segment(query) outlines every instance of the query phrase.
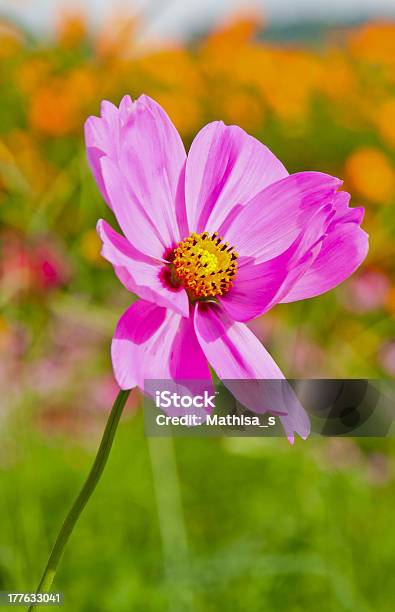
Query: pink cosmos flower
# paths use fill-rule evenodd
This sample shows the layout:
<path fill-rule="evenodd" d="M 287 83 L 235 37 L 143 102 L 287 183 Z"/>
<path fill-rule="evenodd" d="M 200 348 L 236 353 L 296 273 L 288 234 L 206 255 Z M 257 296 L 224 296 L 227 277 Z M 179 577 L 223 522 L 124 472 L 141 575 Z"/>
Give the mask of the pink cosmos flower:
<path fill-rule="evenodd" d="M 211 378 L 209 363 L 221 379 L 283 379 L 282 372 L 263 346 L 245 324 L 280 303 L 310 298 L 332 289 L 353 273 L 368 253 L 368 235 L 360 228 L 363 208 L 349 208 L 349 194 L 338 190 L 342 183 L 339 179 L 319 172 L 305 172 L 289 175 L 283 165 L 268 148 L 238 127 L 216 122 L 208 124 L 196 136 L 187 155 L 180 136 L 164 110 L 153 100 L 144 95 L 134 102 L 126 95 L 118 108 L 106 101 L 101 104 L 101 117 L 88 117 L 85 128 L 88 160 L 103 197 L 111 208 L 124 235 L 118 233 L 102 219 L 98 223 L 98 233 L 103 243 L 102 254 L 113 265 L 115 273 L 126 288 L 141 298 L 128 308 L 118 323 L 112 343 L 112 359 L 115 376 L 121 389 L 144 388 L 144 379 L 206 380 Z M 280 417 L 290 440 L 295 432 L 305 439 L 309 432 L 309 419 L 296 402 L 289 413 Z"/>

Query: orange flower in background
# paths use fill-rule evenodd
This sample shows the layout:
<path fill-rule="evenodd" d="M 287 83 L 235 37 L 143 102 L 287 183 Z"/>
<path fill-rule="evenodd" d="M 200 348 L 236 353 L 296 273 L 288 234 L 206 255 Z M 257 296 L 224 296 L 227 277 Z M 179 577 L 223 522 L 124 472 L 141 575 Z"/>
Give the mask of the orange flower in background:
<path fill-rule="evenodd" d="M 381 150 L 371 147 L 364 147 L 353 152 L 347 160 L 345 166 L 345 173 L 347 182 L 352 190 L 366 199 L 376 203 L 385 203 L 395 197 L 395 171 L 388 157 Z"/>
<path fill-rule="evenodd" d="M 84 13 L 75 10 L 69 11 L 67 10 L 62 12 L 57 24 L 57 38 L 61 46 L 65 47 L 72 48 L 80 44 L 87 36 L 87 19 Z"/>
<path fill-rule="evenodd" d="M 243 45 L 252 40 L 263 26 L 264 22 L 261 15 L 257 12 L 250 11 L 249 14 L 233 15 L 230 20 L 222 24 L 207 36 L 204 42 L 204 47 L 209 50 L 216 51 L 221 47 L 231 47 Z"/>
<path fill-rule="evenodd" d="M 196 64 L 186 49 L 179 47 L 174 47 L 161 50 L 142 55 L 134 61 L 130 67 L 129 80 L 137 90 L 145 90 L 148 95 L 153 96 L 167 109 L 172 119 L 182 134 L 187 135 L 193 133 L 202 120 L 202 93 L 204 86 L 202 79 Z"/>
<path fill-rule="evenodd" d="M 319 90 L 327 96 L 331 100 L 342 103 L 346 98 L 354 93 L 357 87 L 358 80 L 355 72 L 347 56 L 337 49 L 330 49 L 330 51 L 322 57 L 321 72 L 319 82 Z"/>
<path fill-rule="evenodd" d="M 55 136 L 59 136 L 64 135 L 75 130 L 78 123 L 78 114 L 79 103 L 75 95 L 68 88 L 62 80 L 58 80 L 47 85 L 42 86 L 36 93 L 32 99 L 30 111 L 30 122 L 33 128 L 48 135 Z"/>
<path fill-rule="evenodd" d="M 5 358 L 6 351 L 9 351 L 12 337 L 12 331 L 11 327 L 5 317 L 0 314 L 0 352 L 3 353 Z"/>
<path fill-rule="evenodd" d="M 50 79 L 53 68 L 52 62 L 46 57 L 27 57 L 17 70 L 15 76 L 16 83 L 19 89 L 26 95 L 30 95 L 39 87 L 44 84 Z"/>
<path fill-rule="evenodd" d="M 89 67 L 81 67 L 66 75 L 59 76 L 44 84 L 33 94 L 30 105 L 29 116 L 31 126 L 36 130 L 50 136 L 62 136 L 80 130 L 84 113 L 95 96 L 96 90 L 96 81 L 93 73 Z"/>
<path fill-rule="evenodd" d="M 213 119 L 221 118 L 226 123 L 239 125 L 248 131 L 253 131 L 261 130 L 265 121 L 266 108 L 263 100 L 259 94 L 251 89 L 234 86 L 224 86 L 215 88 L 214 84 L 210 101 L 211 105 L 211 114 Z"/>
<path fill-rule="evenodd" d="M 390 289 L 388 293 L 386 305 L 386 307 L 391 316 L 395 318 L 395 283 Z"/>
<path fill-rule="evenodd" d="M 395 67 L 395 23 L 390 21 L 368 23 L 349 35 L 349 48 L 352 54 L 356 58 L 377 66 L 386 66 Z"/>
<path fill-rule="evenodd" d="M 178 88 L 183 91 L 191 97 L 199 93 L 199 90 L 202 84 L 200 75 L 198 69 L 189 52 L 185 49 L 181 47 L 173 47 L 147 53 L 135 59 L 133 66 L 137 79 L 144 80 L 146 86 L 151 82 L 159 88 L 161 87 L 165 90 L 172 91 Z"/>
<path fill-rule="evenodd" d="M 30 132 L 22 130 L 13 130 L 8 136 L 6 140 L 9 152 L 16 166 L 28 185 L 31 195 L 44 192 L 48 187 L 53 179 L 54 175 L 54 168 L 48 159 L 44 157 L 40 149 L 36 140 Z"/>
<path fill-rule="evenodd" d="M 18 52 L 25 42 L 25 38 L 23 33 L 13 24 L 6 21 L 0 18 L 0 60 L 6 59 L 13 56 Z"/>
<path fill-rule="evenodd" d="M 147 87 L 147 92 L 151 95 L 155 95 L 160 104 L 167 108 L 168 112 L 177 128 L 185 138 L 193 134 L 202 121 L 202 110 L 199 101 L 194 97 L 190 97 L 184 92 L 173 92 L 159 91 Z"/>
<path fill-rule="evenodd" d="M 100 240 L 95 229 L 88 229 L 82 236 L 80 242 L 79 249 L 81 254 L 83 258 L 91 264 L 96 265 L 100 267 L 105 267 L 106 263 L 101 255 L 101 251 L 102 245 Z"/>
<path fill-rule="evenodd" d="M 254 82 L 259 72 L 259 66 L 250 60 L 257 58 L 254 52 L 261 46 L 253 42 L 263 23 L 261 18 L 255 15 L 251 15 L 237 20 L 233 19 L 215 30 L 203 39 L 199 47 L 198 57 L 201 69 L 210 78 L 216 79 L 225 76 L 229 79 L 238 82 L 249 83 Z"/>
<path fill-rule="evenodd" d="M 248 88 L 239 103 L 243 108 L 250 106 L 254 116 L 257 104 L 263 99 L 263 106 L 267 105 L 280 121 L 297 122 L 305 119 L 309 111 L 312 96 L 317 90 L 322 77 L 322 68 L 318 57 L 311 53 L 301 49 L 257 42 L 254 38 L 262 24 L 259 20 L 251 20 L 247 26 L 242 22 L 240 26 L 236 23 L 231 27 L 220 29 L 209 36 L 201 45 L 198 56 L 202 72 L 209 81 L 208 96 L 212 98 L 212 87 L 220 86 L 224 92 L 226 86 L 232 90 L 240 84 Z M 250 100 L 250 91 L 257 99 L 254 105 Z M 254 126 L 257 121 L 251 121 Z"/>
<path fill-rule="evenodd" d="M 89 102 L 94 99 L 99 85 L 98 80 L 101 77 L 88 65 L 83 65 L 77 68 L 76 68 L 67 75 L 66 84 L 70 91 L 81 98 L 81 107 L 83 108 Z"/>
<path fill-rule="evenodd" d="M 129 58 L 135 53 L 136 47 L 136 35 L 140 25 L 139 19 L 135 16 L 130 14 L 124 15 L 119 15 L 115 14 L 106 21 L 104 26 L 98 34 L 94 41 L 94 46 L 95 54 L 100 58 L 112 59 L 117 58 Z"/>
<path fill-rule="evenodd" d="M 312 97 L 316 92 L 320 81 L 321 69 L 318 59 L 312 54 L 298 49 L 273 48 L 266 48 L 265 55 L 265 64 L 261 73 L 260 88 L 262 94 L 269 106 L 280 121 L 291 122 L 305 120 L 310 112 Z"/>
<path fill-rule="evenodd" d="M 376 124 L 380 135 L 383 141 L 389 145 L 395 148 L 395 96 L 383 102 L 375 112 Z"/>
<path fill-rule="evenodd" d="M 230 92 L 230 96 L 224 99 L 223 110 L 224 116 L 226 121 L 232 124 L 240 124 L 244 129 L 253 131 L 261 128 L 264 123 L 265 113 L 265 109 L 262 101 L 252 92 L 240 90 L 234 93 Z"/>

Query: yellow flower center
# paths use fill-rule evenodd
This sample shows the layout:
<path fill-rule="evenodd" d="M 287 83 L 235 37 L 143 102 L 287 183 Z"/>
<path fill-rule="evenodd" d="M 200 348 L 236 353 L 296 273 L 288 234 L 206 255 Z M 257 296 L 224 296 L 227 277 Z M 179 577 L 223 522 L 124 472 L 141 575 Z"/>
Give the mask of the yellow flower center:
<path fill-rule="evenodd" d="M 238 255 L 228 243 L 223 243 L 217 233 L 210 235 L 206 232 L 200 234 L 194 233 L 180 243 L 173 252 L 173 271 L 175 280 L 184 286 L 191 299 L 209 298 L 223 295 L 232 287 L 237 268 L 237 261 Z"/>

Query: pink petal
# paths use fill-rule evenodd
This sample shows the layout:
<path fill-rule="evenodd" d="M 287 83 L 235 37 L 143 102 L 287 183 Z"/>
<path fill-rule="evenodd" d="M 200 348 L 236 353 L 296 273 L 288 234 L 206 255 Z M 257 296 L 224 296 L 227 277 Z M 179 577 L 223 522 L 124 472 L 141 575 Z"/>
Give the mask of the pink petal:
<path fill-rule="evenodd" d="M 104 198 L 113 210 L 125 234 L 143 252 L 153 254 L 153 251 L 146 251 L 133 241 L 130 234 L 136 233 L 134 225 L 146 236 L 154 230 L 154 242 L 158 241 L 167 248 L 171 246 L 187 233 L 184 191 L 184 174 L 186 158 L 185 150 L 179 134 L 162 108 L 147 96 L 142 96 L 134 103 L 127 95 L 121 102 L 119 109 L 108 102 L 102 102 L 101 118 L 91 117 L 86 121 L 85 132 L 88 158 L 92 171 Z M 122 182 L 116 195 L 114 183 Z"/>
<path fill-rule="evenodd" d="M 285 252 L 270 260 L 257 264 L 253 258 L 241 257 L 233 287 L 220 300 L 221 304 L 232 319 L 245 322 L 260 316 L 281 300 L 310 266 L 319 252 L 328 227 L 335 213 L 330 203 L 316 211 L 306 229 L 302 231 L 294 242 Z"/>
<path fill-rule="evenodd" d="M 307 271 L 283 299 L 284 303 L 310 298 L 321 294 L 334 288 L 352 275 L 365 259 L 369 249 L 368 240 L 368 234 L 357 225 L 347 223 L 336 227 L 324 241 L 320 253 Z"/>
<path fill-rule="evenodd" d="M 280 397 L 274 388 L 274 394 L 264 395 L 265 386 L 259 384 L 259 380 L 268 379 L 284 379 L 282 372 L 267 351 L 250 330 L 243 324 L 232 321 L 218 305 L 199 304 L 195 313 L 195 327 L 198 340 L 207 358 L 217 374 L 239 401 L 248 408 L 256 412 L 270 411 L 276 413 L 278 406 L 286 405 L 288 413 L 280 417 L 287 435 L 292 436 L 294 431 L 304 438 L 308 436 L 310 427 L 309 419 L 289 386 L 286 398 Z M 257 381 L 256 385 L 248 384 L 248 386 L 238 384 L 237 380 L 253 379 Z M 280 399 L 278 404 L 274 399 Z"/>
<path fill-rule="evenodd" d="M 314 214 L 324 206 L 333 202 L 337 188 L 341 185 L 341 181 L 334 177 L 316 172 L 304 172 L 291 175 L 269 186 L 249 201 L 234 217 L 230 224 L 225 228 L 219 228 L 219 232 L 235 249 L 239 255 L 254 257 L 257 263 L 272 259 L 288 249 L 304 229 L 308 227 Z"/>
<path fill-rule="evenodd" d="M 149 217 L 144 207 L 134 200 L 124 176 L 119 169 L 118 165 L 108 157 L 102 157 L 100 162 L 102 174 L 111 206 L 113 210 L 119 225 L 129 242 L 140 252 L 160 260 L 164 257 L 166 250 L 170 245 L 164 241 L 158 229 Z"/>
<path fill-rule="evenodd" d="M 111 353 L 114 372 L 117 382 L 122 389 L 128 389 L 138 386 L 144 390 L 144 380 L 152 379 L 163 380 L 211 380 L 207 361 L 197 341 L 191 318 L 184 318 L 175 313 L 140 299 L 130 307 L 123 315 L 118 323 L 112 343 Z"/>
<path fill-rule="evenodd" d="M 101 105 L 101 117 L 91 116 L 86 120 L 84 129 L 85 133 L 85 139 L 88 161 L 97 184 L 107 204 L 111 206 L 102 175 L 100 161 L 103 156 L 107 156 L 114 160 L 118 160 L 120 137 L 122 125 L 117 107 L 107 101 L 103 101 Z M 132 105 L 130 97 L 127 97 Z M 121 106 L 125 103 L 122 100 Z"/>
<path fill-rule="evenodd" d="M 234 282 L 234 286 L 223 297 L 219 298 L 223 307 L 232 319 L 243 322 L 252 320 L 265 312 L 270 306 L 283 283 L 287 274 L 286 261 L 283 266 L 277 259 L 259 264 L 255 264 L 251 258 L 240 258 L 236 278 Z"/>
<path fill-rule="evenodd" d="M 175 311 L 185 317 L 189 316 L 189 304 L 187 295 L 184 288 L 172 289 L 166 284 L 166 280 L 163 274 L 165 268 L 163 264 L 143 254 L 136 249 L 122 236 L 113 230 L 107 222 L 100 220 L 97 225 L 97 231 L 103 243 L 102 254 L 105 259 L 113 264 L 117 276 L 128 290 L 146 300 Z"/>
<path fill-rule="evenodd" d="M 194 231 L 199 232 L 206 230 L 215 232 L 236 205 L 242 206 L 256 194 L 270 184 L 286 176 L 287 172 L 279 160 L 261 143 L 236 126 L 227 126 L 220 122 L 214 122 L 203 128 L 194 139 L 187 159 L 185 188 L 189 226 Z"/>
<path fill-rule="evenodd" d="M 133 200 L 145 209 L 152 222 L 156 225 L 165 243 L 170 246 L 184 238 L 185 227 L 179 227 L 178 221 L 185 220 L 184 179 L 183 175 L 186 159 L 185 149 L 180 136 L 164 110 L 148 96 L 141 96 L 136 102 L 124 126 L 120 148 L 120 167 L 128 182 L 129 190 Z"/>
<path fill-rule="evenodd" d="M 360 228 L 359 224 L 362 220 L 364 210 L 360 208 L 347 208 L 343 205 L 349 200 L 349 195 L 340 193 L 335 201 L 336 211 L 334 218 L 327 231 L 327 235 L 324 239 L 319 253 L 307 270 L 282 299 L 284 303 L 314 297 L 332 289 L 351 276 L 364 260 L 368 252 L 368 244 L 369 238 L 366 232 Z"/>
<path fill-rule="evenodd" d="M 337 193 L 335 197 L 334 206 L 336 211 L 334 219 L 334 223 L 342 221 L 343 222 L 352 222 L 356 223 L 360 225 L 363 219 L 364 213 L 364 207 L 358 207 L 350 208 L 349 206 L 351 195 L 344 191 L 342 191 Z"/>

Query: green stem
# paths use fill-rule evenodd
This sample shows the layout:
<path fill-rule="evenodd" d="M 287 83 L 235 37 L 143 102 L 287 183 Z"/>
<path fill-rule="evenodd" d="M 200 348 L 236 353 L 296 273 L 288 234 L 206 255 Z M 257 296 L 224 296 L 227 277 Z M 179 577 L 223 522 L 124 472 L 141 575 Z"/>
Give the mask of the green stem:
<path fill-rule="evenodd" d="M 164 564 L 171 612 L 190 612 L 195 609 L 193 586 L 193 579 L 191 574 L 187 532 L 184 517 L 180 487 L 173 438 L 148 438 L 148 446 L 150 455 L 162 543 Z"/>
<path fill-rule="evenodd" d="M 114 438 L 123 409 L 130 393 L 130 390 L 124 391 L 120 390 L 113 406 L 105 428 L 95 460 L 87 478 L 64 521 L 58 535 L 36 592 L 48 592 L 52 585 L 64 549 L 79 517 L 96 487 L 106 464 L 113 442 Z M 29 607 L 28 612 L 38 607 L 34 604 Z"/>

